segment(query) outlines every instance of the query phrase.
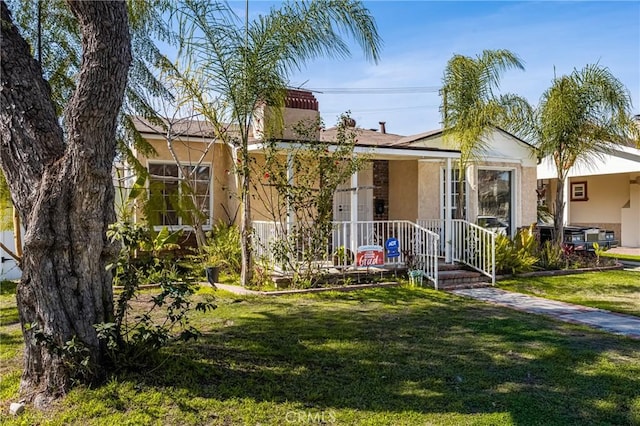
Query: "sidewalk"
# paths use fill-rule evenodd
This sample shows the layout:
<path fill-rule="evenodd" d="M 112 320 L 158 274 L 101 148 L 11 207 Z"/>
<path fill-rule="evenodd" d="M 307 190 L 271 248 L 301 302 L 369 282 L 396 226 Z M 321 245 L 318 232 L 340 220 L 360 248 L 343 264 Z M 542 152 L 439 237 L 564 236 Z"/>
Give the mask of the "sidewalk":
<path fill-rule="evenodd" d="M 640 256 L 640 248 L 630 247 L 615 247 L 617 248 L 612 248 L 607 251 L 608 253 L 617 254 L 624 254 L 629 255 Z"/>
<path fill-rule="evenodd" d="M 562 321 L 585 325 L 616 334 L 623 335 L 635 339 L 640 339 L 640 317 L 610 312 L 600 309 L 571 304 L 503 290 L 495 288 L 476 288 L 474 289 L 464 289 L 451 291 L 457 295 L 464 296 L 525 312 L 548 316 Z"/>

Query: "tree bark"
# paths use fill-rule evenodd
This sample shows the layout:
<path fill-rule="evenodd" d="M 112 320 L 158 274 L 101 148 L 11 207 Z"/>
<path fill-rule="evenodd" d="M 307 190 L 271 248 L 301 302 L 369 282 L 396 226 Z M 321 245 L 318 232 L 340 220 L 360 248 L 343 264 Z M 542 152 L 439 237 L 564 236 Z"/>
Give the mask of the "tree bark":
<path fill-rule="evenodd" d="M 75 379 L 86 382 L 101 378 L 105 372 L 105 346 L 98 338 L 93 324 L 113 321 L 113 298 L 110 273 L 106 271 L 106 263 L 115 253 L 105 234 L 109 224 L 115 221 L 113 186 L 111 172 L 115 151 L 116 117 L 121 106 L 131 57 L 126 4 L 121 1 L 69 1 L 68 5 L 78 21 L 82 38 L 83 58 L 74 93 L 65 110 L 63 131 L 56 116 L 49 87 L 38 64 L 31 55 L 29 47 L 13 24 L 6 4 L 2 1 L 1 84 L 0 132 L 1 136 L 0 166 L 7 177 L 13 201 L 19 212 L 26 230 L 22 278 L 17 290 L 17 302 L 25 341 L 24 370 L 21 382 L 21 393 L 38 406 L 46 405 L 51 398 L 64 394 Z M 59 349 L 75 338 L 82 357 L 88 357 L 88 368 L 83 370 L 74 364 L 69 352 Z"/>

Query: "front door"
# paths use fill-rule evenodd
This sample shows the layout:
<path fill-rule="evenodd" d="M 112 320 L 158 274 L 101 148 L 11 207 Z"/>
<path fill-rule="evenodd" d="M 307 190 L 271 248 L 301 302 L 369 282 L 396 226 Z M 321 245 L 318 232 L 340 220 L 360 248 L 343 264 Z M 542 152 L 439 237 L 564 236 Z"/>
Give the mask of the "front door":
<path fill-rule="evenodd" d="M 366 169 L 358 172 L 358 186 L 353 188 L 350 181 L 340 185 L 334 194 L 333 207 L 333 216 L 335 221 L 351 221 L 351 201 L 353 192 L 357 192 L 358 202 L 357 209 L 357 221 L 373 221 L 373 198 L 372 169 Z"/>
<path fill-rule="evenodd" d="M 352 219 L 351 214 L 353 195 L 357 195 L 357 213 L 356 217 L 359 222 L 373 220 L 373 188 L 372 181 L 373 175 L 371 169 L 366 169 L 358 172 L 357 186 L 353 187 L 351 181 L 345 183 L 339 186 L 334 195 L 333 206 L 333 213 L 334 221 L 346 223 L 335 226 L 332 241 L 334 250 L 341 246 L 347 247 L 354 253 L 358 246 L 365 243 L 368 235 L 372 233 L 373 228 L 373 224 L 348 224 Z"/>

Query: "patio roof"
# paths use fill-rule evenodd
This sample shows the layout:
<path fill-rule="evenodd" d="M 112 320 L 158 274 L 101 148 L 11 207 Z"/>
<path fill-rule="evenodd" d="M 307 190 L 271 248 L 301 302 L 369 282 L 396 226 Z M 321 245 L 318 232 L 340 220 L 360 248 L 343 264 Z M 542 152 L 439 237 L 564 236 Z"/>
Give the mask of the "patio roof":
<path fill-rule="evenodd" d="M 401 135 L 383 132 L 373 129 L 354 128 L 356 135 L 356 143 L 355 152 L 366 154 L 376 159 L 408 159 L 431 158 L 459 158 L 460 154 L 459 150 L 436 147 L 419 147 L 399 144 L 398 142 L 407 138 Z M 322 131 L 320 137 L 321 141 L 330 142 L 336 139 L 337 133 L 337 127 L 332 127 Z"/>
<path fill-rule="evenodd" d="M 619 145 L 617 148 L 606 154 L 599 157 L 595 156 L 591 157 L 588 162 L 574 165 L 569 172 L 569 177 L 575 177 L 601 175 L 625 173 L 640 173 L 640 149 Z M 545 157 L 538 166 L 537 171 L 538 179 L 554 179 L 558 176 L 551 157 Z"/>
<path fill-rule="evenodd" d="M 403 147 L 388 146 L 381 144 L 369 144 L 358 141 L 354 149 L 355 154 L 366 155 L 372 159 L 402 160 L 436 158 L 440 159 L 449 158 L 456 159 L 460 157 L 460 151 L 456 150 L 443 149 L 424 147 L 402 146 Z M 283 140 L 277 143 L 277 147 L 283 149 L 292 148 L 310 143 L 293 140 L 287 141 Z M 249 146 L 249 151 L 257 151 L 263 148 L 263 143 L 254 143 Z M 334 150 L 336 146 L 329 145 L 329 150 Z"/>

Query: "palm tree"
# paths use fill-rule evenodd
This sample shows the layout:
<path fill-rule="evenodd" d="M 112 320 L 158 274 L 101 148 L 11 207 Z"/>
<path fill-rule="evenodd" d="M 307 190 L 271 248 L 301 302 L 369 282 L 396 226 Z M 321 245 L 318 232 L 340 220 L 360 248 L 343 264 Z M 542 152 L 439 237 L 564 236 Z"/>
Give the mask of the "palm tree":
<path fill-rule="evenodd" d="M 354 38 L 363 50 L 367 58 L 377 61 L 381 42 L 373 18 L 360 1 L 344 0 L 289 1 L 252 21 L 242 22 L 225 3 L 196 0 L 188 0 L 178 6 L 179 31 L 186 65 L 181 73 L 188 76 L 188 84 L 184 85 L 199 102 L 202 113 L 218 131 L 218 137 L 232 146 L 240 182 L 239 189 L 243 210 L 241 227 L 242 241 L 242 264 L 241 281 L 244 286 L 250 282 L 252 272 L 250 198 L 250 161 L 248 149 L 249 134 L 255 108 L 260 101 L 278 107 L 283 106 L 289 77 L 293 71 L 299 70 L 309 61 L 322 56 L 343 58 L 350 54 L 344 35 Z M 224 124 L 227 120 L 240 130 L 237 139 L 232 138 Z"/>
<path fill-rule="evenodd" d="M 444 131 L 444 139 L 460 150 L 461 154 L 457 169 L 459 187 L 456 214 L 458 218 L 463 218 L 464 190 L 464 173 L 469 164 L 481 156 L 487 147 L 485 137 L 488 129 L 502 119 L 519 114 L 521 109 L 526 109 L 529 105 L 521 98 L 511 94 L 497 96 L 501 76 L 507 70 L 513 68 L 524 70 L 524 66 L 518 56 L 508 50 L 485 50 L 474 58 L 456 54 L 449 60 L 445 69 L 443 80 L 441 109 Z"/>
<path fill-rule="evenodd" d="M 542 95 L 540 103 L 533 116 L 532 125 L 525 137 L 536 137 L 539 141 L 538 147 L 542 156 L 551 156 L 556 169 L 558 182 L 555 201 L 554 222 L 556 242 L 561 243 L 563 239 L 563 220 L 565 205 L 564 190 L 570 169 L 576 164 L 588 161 L 607 152 L 617 144 L 628 142 L 632 138 L 639 138 L 630 112 L 632 105 L 628 89 L 605 67 L 594 64 L 585 66 L 582 70 L 574 70 L 570 75 L 554 78 L 551 87 Z"/>

